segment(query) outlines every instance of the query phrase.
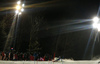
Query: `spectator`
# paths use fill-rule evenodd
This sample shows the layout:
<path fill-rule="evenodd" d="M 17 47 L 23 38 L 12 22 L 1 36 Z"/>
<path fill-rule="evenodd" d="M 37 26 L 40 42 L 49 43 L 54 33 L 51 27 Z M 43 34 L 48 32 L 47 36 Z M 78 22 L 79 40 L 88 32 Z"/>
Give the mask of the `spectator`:
<path fill-rule="evenodd" d="M 24 58 L 24 54 L 22 54 L 22 60 L 26 59 Z"/>
<path fill-rule="evenodd" d="M 18 56 L 16 52 L 15 55 L 15 60 L 18 60 Z"/>
<path fill-rule="evenodd" d="M 45 62 L 45 55 L 43 58 Z"/>
<path fill-rule="evenodd" d="M 2 60 L 2 54 L 0 54 L 0 60 Z"/>
<path fill-rule="evenodd" d="M 10 55 L 10 60 L 13 60 L 13 52 L 11 52 Z"/>
<path fill-rule="evenodd" d="M 40 56 L 40 61 L 44 61 L 45 60 L 41 57 Z"/>
<path fill-rule="evenodd" d="M 27 55 L 28 54 L 24 53 L 24 60 L 27 60 Z"/>
<path fill-rule="evenodd" d="M 2 50 L 2 60 L 4 60 L 4 52 Z"/>
<path fill-rule="evenodd" d="M 34 58 L 31 54 L 30 56 L 30 60 L 34 60 Z"/>
<path fill-rule="evenodd" d="M 21 61 L 23 58 L 23 53 L 21 53 L 20 55 L 21 57 Z"/>
<path fill-rule="evenodd" d="M 9 60 L 9 54 L 10 53 L 6 52 L 6 58 L 4 59 Z"/>

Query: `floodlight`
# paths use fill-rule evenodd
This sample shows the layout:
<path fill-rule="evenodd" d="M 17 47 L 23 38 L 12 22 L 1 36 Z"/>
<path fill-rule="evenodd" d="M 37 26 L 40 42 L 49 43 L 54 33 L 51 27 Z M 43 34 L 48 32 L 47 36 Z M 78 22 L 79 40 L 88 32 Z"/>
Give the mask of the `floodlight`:
<path fill-rule="evenodd" d="M 19 16 L 20 15 L 23 13 L 19 12 Z"/>
<path fill-rule="evenodd" d="M 94 23 L 96 23 L 100 20 L 99 19 L 98 17 L 94 17 L 93 19 Z"/>
<path fill-rule="evenodd" d="M 21 0 L 20 0 L 16 2 L 18 3 L 17 4 L 15 13 L 20 15 L 20 13 L 21 15 L 24 10 L 24 8 L 25 4 L 23 3 L 22 5 Z"/>
<path fill-rule="evenodd" d="M 21 4 L 21 1 L 18 1 L 17 3 L 18 5 Z"/>
<path fill-rule="evenodd" d="M 23 12 L 24 10 L 22 7 L 21 11 Z"/>
<path fill-rule="evenodd" d="M 100 33 L 100 28 L 98 30 Z"/>
<path fill-rule="evenodd" d="M 97 28 L 98 24 L 97 23 L 93 23 L 93 28 Z"/>
<path fill-rule="evenodd" d="M 100 24 L 98 24 L 97 27 L 98 31 L 100 31 Z"/>
<path fill-rule="evenodd" d="M 17 14 L 20 12 L 17 10 L 14 12 Z"/>
<path fill-rule="evenodd" d="M 24 5 L 26 4 L 22 4 L 22 7 L 26 6 Z"/>
<path fill-rule="evenodd" d="M 22 7 L 18 5 L 16 7 L 17 11 L 18 10 Z"/>

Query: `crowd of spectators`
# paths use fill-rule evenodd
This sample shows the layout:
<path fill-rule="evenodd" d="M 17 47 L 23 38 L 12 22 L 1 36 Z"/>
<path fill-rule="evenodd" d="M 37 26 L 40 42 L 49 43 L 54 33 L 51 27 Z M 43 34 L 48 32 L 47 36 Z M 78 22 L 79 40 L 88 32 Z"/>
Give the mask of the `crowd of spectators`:
<path fill-rule="evenodd" d="M 37 52 L 33 53 L 27 53 L 15 52 L 17 53 L 11 52 L 4 52 L 2 51 L 0 55 L 0 59 L 1 58 L 0 60 L 10 60 L 17 61 L 17 60 L 22 61 L 20 60 L 28 61 L 26 60 L 30 61 L 28 60 L 33 61 L 51 61 L 53 58 L 53 56 L 48 54 L 46 54 L 43 56 L 42 57 L 40 53 L 35 53 Z"/>

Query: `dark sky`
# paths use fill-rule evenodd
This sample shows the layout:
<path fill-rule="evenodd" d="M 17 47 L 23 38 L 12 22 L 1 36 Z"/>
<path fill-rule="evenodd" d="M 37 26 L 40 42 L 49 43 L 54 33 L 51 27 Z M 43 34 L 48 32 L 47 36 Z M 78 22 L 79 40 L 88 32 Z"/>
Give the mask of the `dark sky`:
<path fill-rule="evenodd" d="M 81 28 L 79 27 L 85 26 L 85 28 L 91 27 L 89 26 L 86 27 L 85 25 L 89 25 L 93 22 L 78 23 L 70 25 L 66 25 L 68 24 L 76 22 L 82 22 L 82 19 L 90 19 L 97 15 L 97 14 L 99 7 L 99 1 L 88 1 L 90 0 L 83 1 L 85 0 L 81 1 L 75 0 L 76 1 L 70 0 L 66 0 L 68 1 L 63 0 L 65 1 L 58 3 L 61 5 L 59 6 L 47 7 L 46 9 L 45 16 L 46 20 L 44 21 L 47 21 L 47 25 L 43 27 L 44 26 L 41 26 L 45 29 L 43 30 L 41 30 L 40 37 L 40 42 L 42 42 L 42 45 L 45 45 L 44 48 L 43 48 L 45 52 L 51 52 L 52 49 L 52 52 L 56 52 L 56 55 L 60 56 L 58 55 L 64 56 L 68 58 L 72 58 L 71 57 L 75 59 L 83 59 L 84 53 L 89 37 L 89 36 L 91 32 L 91 28 L 86 30 L 80 30 L 84 28 L 82 28 L 78 30 L 79 29 L 73 29 L 76 27 Z M 92 38 L 91 44 L 88 46 L 90 46 L 87 53 L 86 54 L 86 59 L 90 59 L 91 55 L 91 49 L 93 41 L 94 38 Z M 100 52 L 99 52 L 95 50 L 94 56 L 95 54 L 95 56 L 100 54 Z M 78 21 L 69 21 L 71 20 L 77 20 Z M 99 48 L 99 43 L 97 47 Z M 46 48 L 47 48 L 49 49 L 44 49 Z M 81 19 L 79 20 L 76 19 Z M 49 48 L 48 46 L 49 44 Z"/>
<path fill-rule="evenodd" d="M 50 52 L 52 55 L 55 51 L 57 56 L 60 56 L 58 55 L 64 56 L 68 58 L 72 58 L 71 57 L 75 59 L 83 59 L 83 57 L 87 42 L 88 42 L 89 36 L 91 32 L 91 28 L 86 30 L 85 30 L 80 30 L 83 29 L 83 28 L 80 28 L 80 27 L 89 25 L 92 23 L 90 22 L 81 23 L 82 21 L 84 19 L 90 19 L 97 15 L 98 10 L 99 8 L 99 4 L 100 6 L 99 0 L 91 0 L 93 1 L 89 0 L 60 0 L 57 2 L 55 2 L 51 4 L 47 4 L 43 7 L 35 8 L 30 8 L 26 9 L 26 12 L 24 13 L 31 14 L 31 12 L 34 16 L 34 12 L 36 15 L 39 11 L 40 15 L 43 15 L 43 21 L 44 21 L 40 27 L 39 36 L 39 41 L 42 47 L 43 47 L 44 53 L 46 53 Z M 9 6 L 13 6 L 15 1 L 13 0 L 0 0 L 0 7 Z M 26 5 L 32 4 L 35 3 L 40 3 L 48 1 L 52 1 L 54 0 L 25 0 Z M 99 52 L 95 50 L 95 55 L 99 55 L 100 53 L 100 52 Z M 97 45 L 97 48 L 94 49 L 96 49 L 98 48 L 99 51 L 99 44 L 95 44 Z M 5 15 L 5 10 L 2 14 L 0 13 L 1 17 L 4 13 Z M 91 51 L 91 47 L 93 42 L 92 43 L 93 39 L 91 42 L 90 49 Z M 73 29 L 77 27 L 81 29 Z M 90 59 L 90 57 L 87 57 L 85 58 Z M 88 55 L 90 55 L 90 52 L 88 52 Z M 77 24 L 72 24 L 70 23 L 75 23 Z M 79 23 L 77 23 L 75 22 L 81 22 Z M 58 0 L 56 0 L 53 1 L 57 1 Z M 10 12 L 9 10 L 8 14 Z M 86 27 L 88 28 L 89 27 L 91 26 Z M 6 4 L 3 3 L 8 3 Z M 78 20 L 76 21 L 73 20 Z M 86 28 L 85 26 L 85 29 L 87 29 Z"/>

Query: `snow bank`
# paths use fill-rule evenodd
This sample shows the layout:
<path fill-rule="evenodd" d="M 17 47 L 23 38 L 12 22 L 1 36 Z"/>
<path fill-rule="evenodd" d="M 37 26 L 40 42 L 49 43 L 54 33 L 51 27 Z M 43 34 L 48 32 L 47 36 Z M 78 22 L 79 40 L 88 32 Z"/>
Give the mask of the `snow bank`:
<path fill-rule="evenodd" d="M 71 61 L 65 60 L 67 61 L 61 61 L 63 62 L 57 61 L 59 62 L 46 61 L 0 61 L 0 64 L 96 64 L 100 64 L 100 63 L 98 63 L 99 61 L 100 60 L 96 61 Z"/>

